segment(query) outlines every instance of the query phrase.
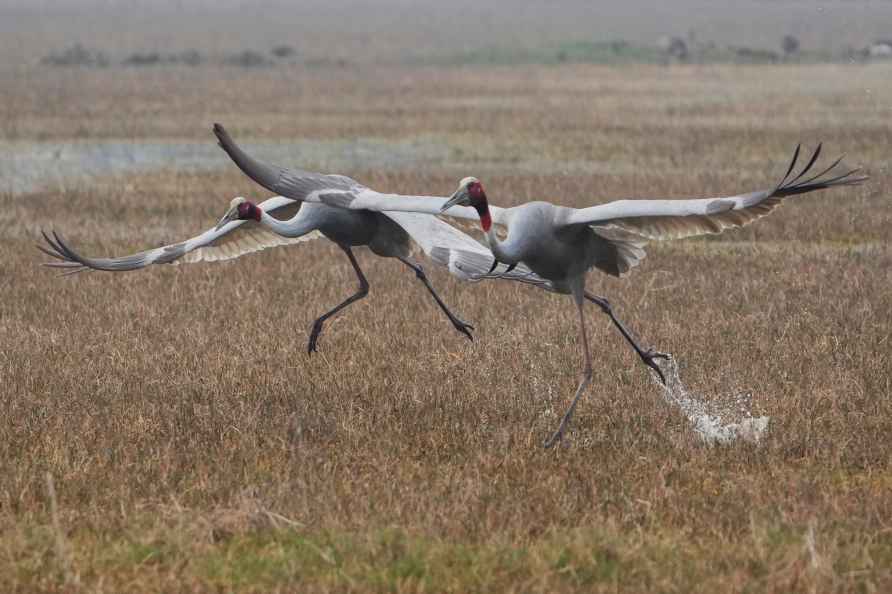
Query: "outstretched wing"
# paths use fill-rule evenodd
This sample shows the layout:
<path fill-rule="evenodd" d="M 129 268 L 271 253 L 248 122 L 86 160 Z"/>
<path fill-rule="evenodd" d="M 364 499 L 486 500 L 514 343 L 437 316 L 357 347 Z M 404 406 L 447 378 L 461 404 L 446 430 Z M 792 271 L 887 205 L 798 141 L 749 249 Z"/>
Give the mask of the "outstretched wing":
<path fill-rule="evenodd" d="M 222 148 L 246 175 L 265 188 L 280 195 L 296 200 L 321 203 L 342 208 L 357 210 L 413 212 L 437 215 L 447 201 L 447 197 L 421 196 L 409 196 L 381 193 L 366 187 L 348 177 L 315 173 L 297 169 L 288 169 L 258 161 L 243 151 L 220 124 L 214 124 L 214 132 Z M 472 207 L 453 207 L 448 212 L 449 216 L 477 221 L 480 217 Z M 503 224 L 505 209 L 490 206 L 490 214 L 495 224 Z"/>
<path fill-rule="evenodd" d="M 718 233 L 728 228 L 741 227 L 773 211 L 786 197 L 838 186 L 858 185 L 869 177 L 856 174 L 861 170 L 856 168 L 840 174 L 831 173 L 842 163 L 842 156 L 816 175 L 806 177 L 819 157 L 821 150 L 820 143 L 806 165 L 798 174 L 791 178 L 800 152 L 798 146 L 785 176 L 774 188 L 736 196 L 716 198 L 681 200 L 622 200 L 578 210 L 571 210 L 562 226 L 571 228 L 578 225 L 589 225 L 599 235 L 602 228 L 613 229 L 636 235 L 645 240 L 663 240 Z"/>
<path fill-rule="evenodd" d="M 516 281 L 543 287 L 551 290 L 551 283 L 537 276 L 523 264 L 519 264 L 512 271 L 494 274 L 489 273 L 493 263 L 493 256 L 490 249 L 451 225 L 431 215 L 411 212 L 394 212 L 386 211 L 382 213 L 401 226 L 422 249 L 433 262 L 448 269 L 450 273 L 462 280 L 474 282 L 485 279 L 496 279 Z"/>
<path fill-rule="evenodd" d="M 60 261 L 46 263 L 51 267 L 65 269 L 65 274 L 71 274 L 87 270 L 118 271 L 134 270 L 154 264 L 172 264 L 227 260 L 249 253 L 277 246 L 295 244 L 322 236 L 315 231 L 297 238 L 282 237 L 262 227 L 254 221 L 240 220 L 230 222 L 219 229 L 211 229 L 193 238 L 177 243 L 116 258 L 90 258 L 79 255 L 56 233 L 43 235 L 49 247 L 37 246 L 42 252 Z M 265 201 L 257 206 L 278 218 L 290 218 L 300 209 L 300 203 L 280 196 Z"/>

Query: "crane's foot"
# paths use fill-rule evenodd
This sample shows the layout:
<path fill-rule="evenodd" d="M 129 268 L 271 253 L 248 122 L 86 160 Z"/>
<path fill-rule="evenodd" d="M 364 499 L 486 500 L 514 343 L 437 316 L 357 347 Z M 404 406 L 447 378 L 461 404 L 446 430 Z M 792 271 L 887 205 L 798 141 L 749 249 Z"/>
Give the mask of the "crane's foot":
<path fill-rule="evenodd" d="M 317 345 L 318 339 L 321 333 L 323 326 L 322 322 L 317 320 L 314 324 L 310 335 L 307 349 L 308 355 L 312 355 L 312 353 L 317 352 Z"/>
<path fill-rule="evenodd" d="M 451 321 L 456 330 L 460 332 L 466 336 L 469 340 L 473 341 L 473 337 L 471 333 L 472 330 L 475 330 L 474 326 L 458 318 L 451 318 Z"/>
<path fill-rule="evenodd" d="M 666 382 L 665 374 L 655 360 L 655 359 L 671 360 L 671 354 L 664 353 L 656 351 L 649 347 L 646 351 L 642 350 L 638 352 L 639 355 L 643 363 L 655 371 L 658 375 L 662 384 L 665 386 Z"/>
<path fill-rule="evenodd" d="M 558 428 L 549 439 L 546 440 L 543 445 L 545 449 L 549 449 L 557 443 L 562 441 L 565 431 L 574 412 L 576 403 L 578 400 L 579 390 L 570 407 L 562 418 Z"/>
<path fill-rule="evenodd" d="M 562 419 L 560 424 L 558 428 L 551 437 L 546 440 L 543 445 L 545 449 L 549 449 L 559 442 L 562 441 L 566 427 L 569 421 L 569 415 L 565 415 Z"/>

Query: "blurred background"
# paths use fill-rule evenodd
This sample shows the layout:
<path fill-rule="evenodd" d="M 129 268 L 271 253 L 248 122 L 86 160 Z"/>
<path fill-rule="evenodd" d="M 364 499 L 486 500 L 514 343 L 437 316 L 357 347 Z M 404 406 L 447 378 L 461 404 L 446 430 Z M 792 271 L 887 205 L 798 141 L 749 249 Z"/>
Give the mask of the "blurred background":
<path fill-rule="evenodd" d="M 260 60 L 313 63 L 378 64 L 408 63 L 445 64 L 505 62 L 606 61 L 607 42 L 616 44 L 617 59 L 640 53 L 642 61 L 659 59 L 651 50 L 661 45 L 664 37 L 680 39 L 687 47 L 687 60 L 698 61 L 732 59 L 734 53 L 749 48 L 763 59 L 780 58 L 785 53 L 798 53 L 802 59 L 843 59 L 859 55 L 876 42 L 892 39 L 892 4 L 879 0 L 740 0 L 682 0 L 666 3 L 632 0 L 621 2 L 567 0 L 558 6 L 522 0 L 452 1 L 421 0 L 264 2 L 184 0 L 130 1 L 72 0 L 3 1 L 0 5 L 3 60 L 7 65 L 33 64 L 80 43 L 87 52 L 100 52 L 110 66 L 157 54 L 162 58 L 190 52 L 210 62 L 236 58 L 241 52 L 255 52 Z M 790 35 L 799 43 L 796 51 L 782 41 Z"/>

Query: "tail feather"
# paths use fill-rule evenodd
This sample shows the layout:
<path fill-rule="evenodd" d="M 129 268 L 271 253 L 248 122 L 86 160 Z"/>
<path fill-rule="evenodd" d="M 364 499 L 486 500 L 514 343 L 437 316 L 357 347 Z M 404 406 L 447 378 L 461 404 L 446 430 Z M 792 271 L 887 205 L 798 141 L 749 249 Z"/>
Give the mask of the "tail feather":
<path fill-rule="evenodd" d="M 639 265 L 646 255 L 644 248 L 648 242 L 648 239 L 627 229 L 613 225 L 593 226 L 591 228 L 599 241 L 598 248 L 595 252 L 595 260 L 593 265 L 600 270 L 613 276 L 623 276 L 633 268 Z"/>

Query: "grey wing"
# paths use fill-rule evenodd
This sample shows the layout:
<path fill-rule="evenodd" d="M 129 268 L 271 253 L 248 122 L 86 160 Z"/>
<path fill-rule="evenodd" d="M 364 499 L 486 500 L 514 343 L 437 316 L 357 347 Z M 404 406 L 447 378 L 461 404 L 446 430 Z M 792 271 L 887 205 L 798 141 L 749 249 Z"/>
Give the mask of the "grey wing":
<path fill-rule="evenodd" d="M 237 145 L 221 124 L 214 124 L 214 132 L 221 147 L 247 176 L 265 188 L 283 196 L 296 200 L 321 203 L 342 208 L 357 210 L 413 212 L 437 214 L 449 198 L 432 196 L 408 196 L 381 193 L 368 188 L 347 176 L 316 173 L 294 168 L 286 168 L 262 162 L 252 157 Z M 456 206 L 444 213 L 451 217 L 479 220 L 479 216 L 473 208 Z M 505 209 L 491 206 L 489 211 L 495 224 L 501 224 Z"/>
<path fill-rule="evenodd" d="M 37 246 L 44 253 L 58 260 L 45 265 L 63 269 L 67 275 L 87 270 L 118 271 L 136 270 L 154 264 L 171 264 L 226 260 L 236 258 L 244 254 L 278 246 L 293 244 L 321 237 L 317 231 L 295 238 L 286 238 L 269 231 L 253 221 L 233 221 L 218 229 L 211 229 L 199 235 L 184 241 L 116 258 L 91 258 L 82 256 L 76 252 L 54 231 L 51 236 L 44 232 L 43 236 L 49 247 Z M 263 202 L 258 206 L 278 218 L 290 218 L 300 209 L 300 203 L 283 197 L 274 197 Z"/>
<path fill-rule="evenodd" d="M 215 124 L 213 129 L 220 146 L 247 176 L 265 188 L 287 198 L 302 201 L 331 202 L 333 206 L 349 207 L 349 203 L 363 186 L 349 177 L 311 172 L 293 168 L 288 169 L 258 161 L 250 156 L 235 143 L 221 124 Z M 327 200 L 320 200 L 320 194 L 327 196 Z"/>
<path fill-rule="evenodd" d="M 573 210 L 563 223 L 564 228 L 587 224 L 599 235 L 613 232 L 636 235 L 642 240 L 661 240 L 681 238 L 695 235 L 720 233 L 725 229 L 744 226 L 771 212 L 787 197 L 827 188 L 860 184 L 869 178 L 855 174 L 861 170 L 856 168 L 840 174 L 831 173 L 842 162 L 841 157 L 817 174 L 807 177 L 822 151 L 820 143 L 806 165 L 798 174 L 791 178 L 800 152 L 800 146 L 796 150 L 786 174 L 774 188 L 735 196 L 703 199 L 679 200 L 621 200 L 584 209 Z"/>
<path fill-rule="evenodd" d="M 510 280 L 543 287 L 551 290 L 551 283 L 539 277 L 521 263 L 512 272 L 492 274 L 489 273 L 493 263 L 493 255 L 488 248 L 456 228 L 432 215 L 410 212 L 397 212 L 385 211 L 384 214 L 403 228 L 433 262 L 446 268 L 459 279 L 474 282 L 486 279 L 495 279 Z"/>

